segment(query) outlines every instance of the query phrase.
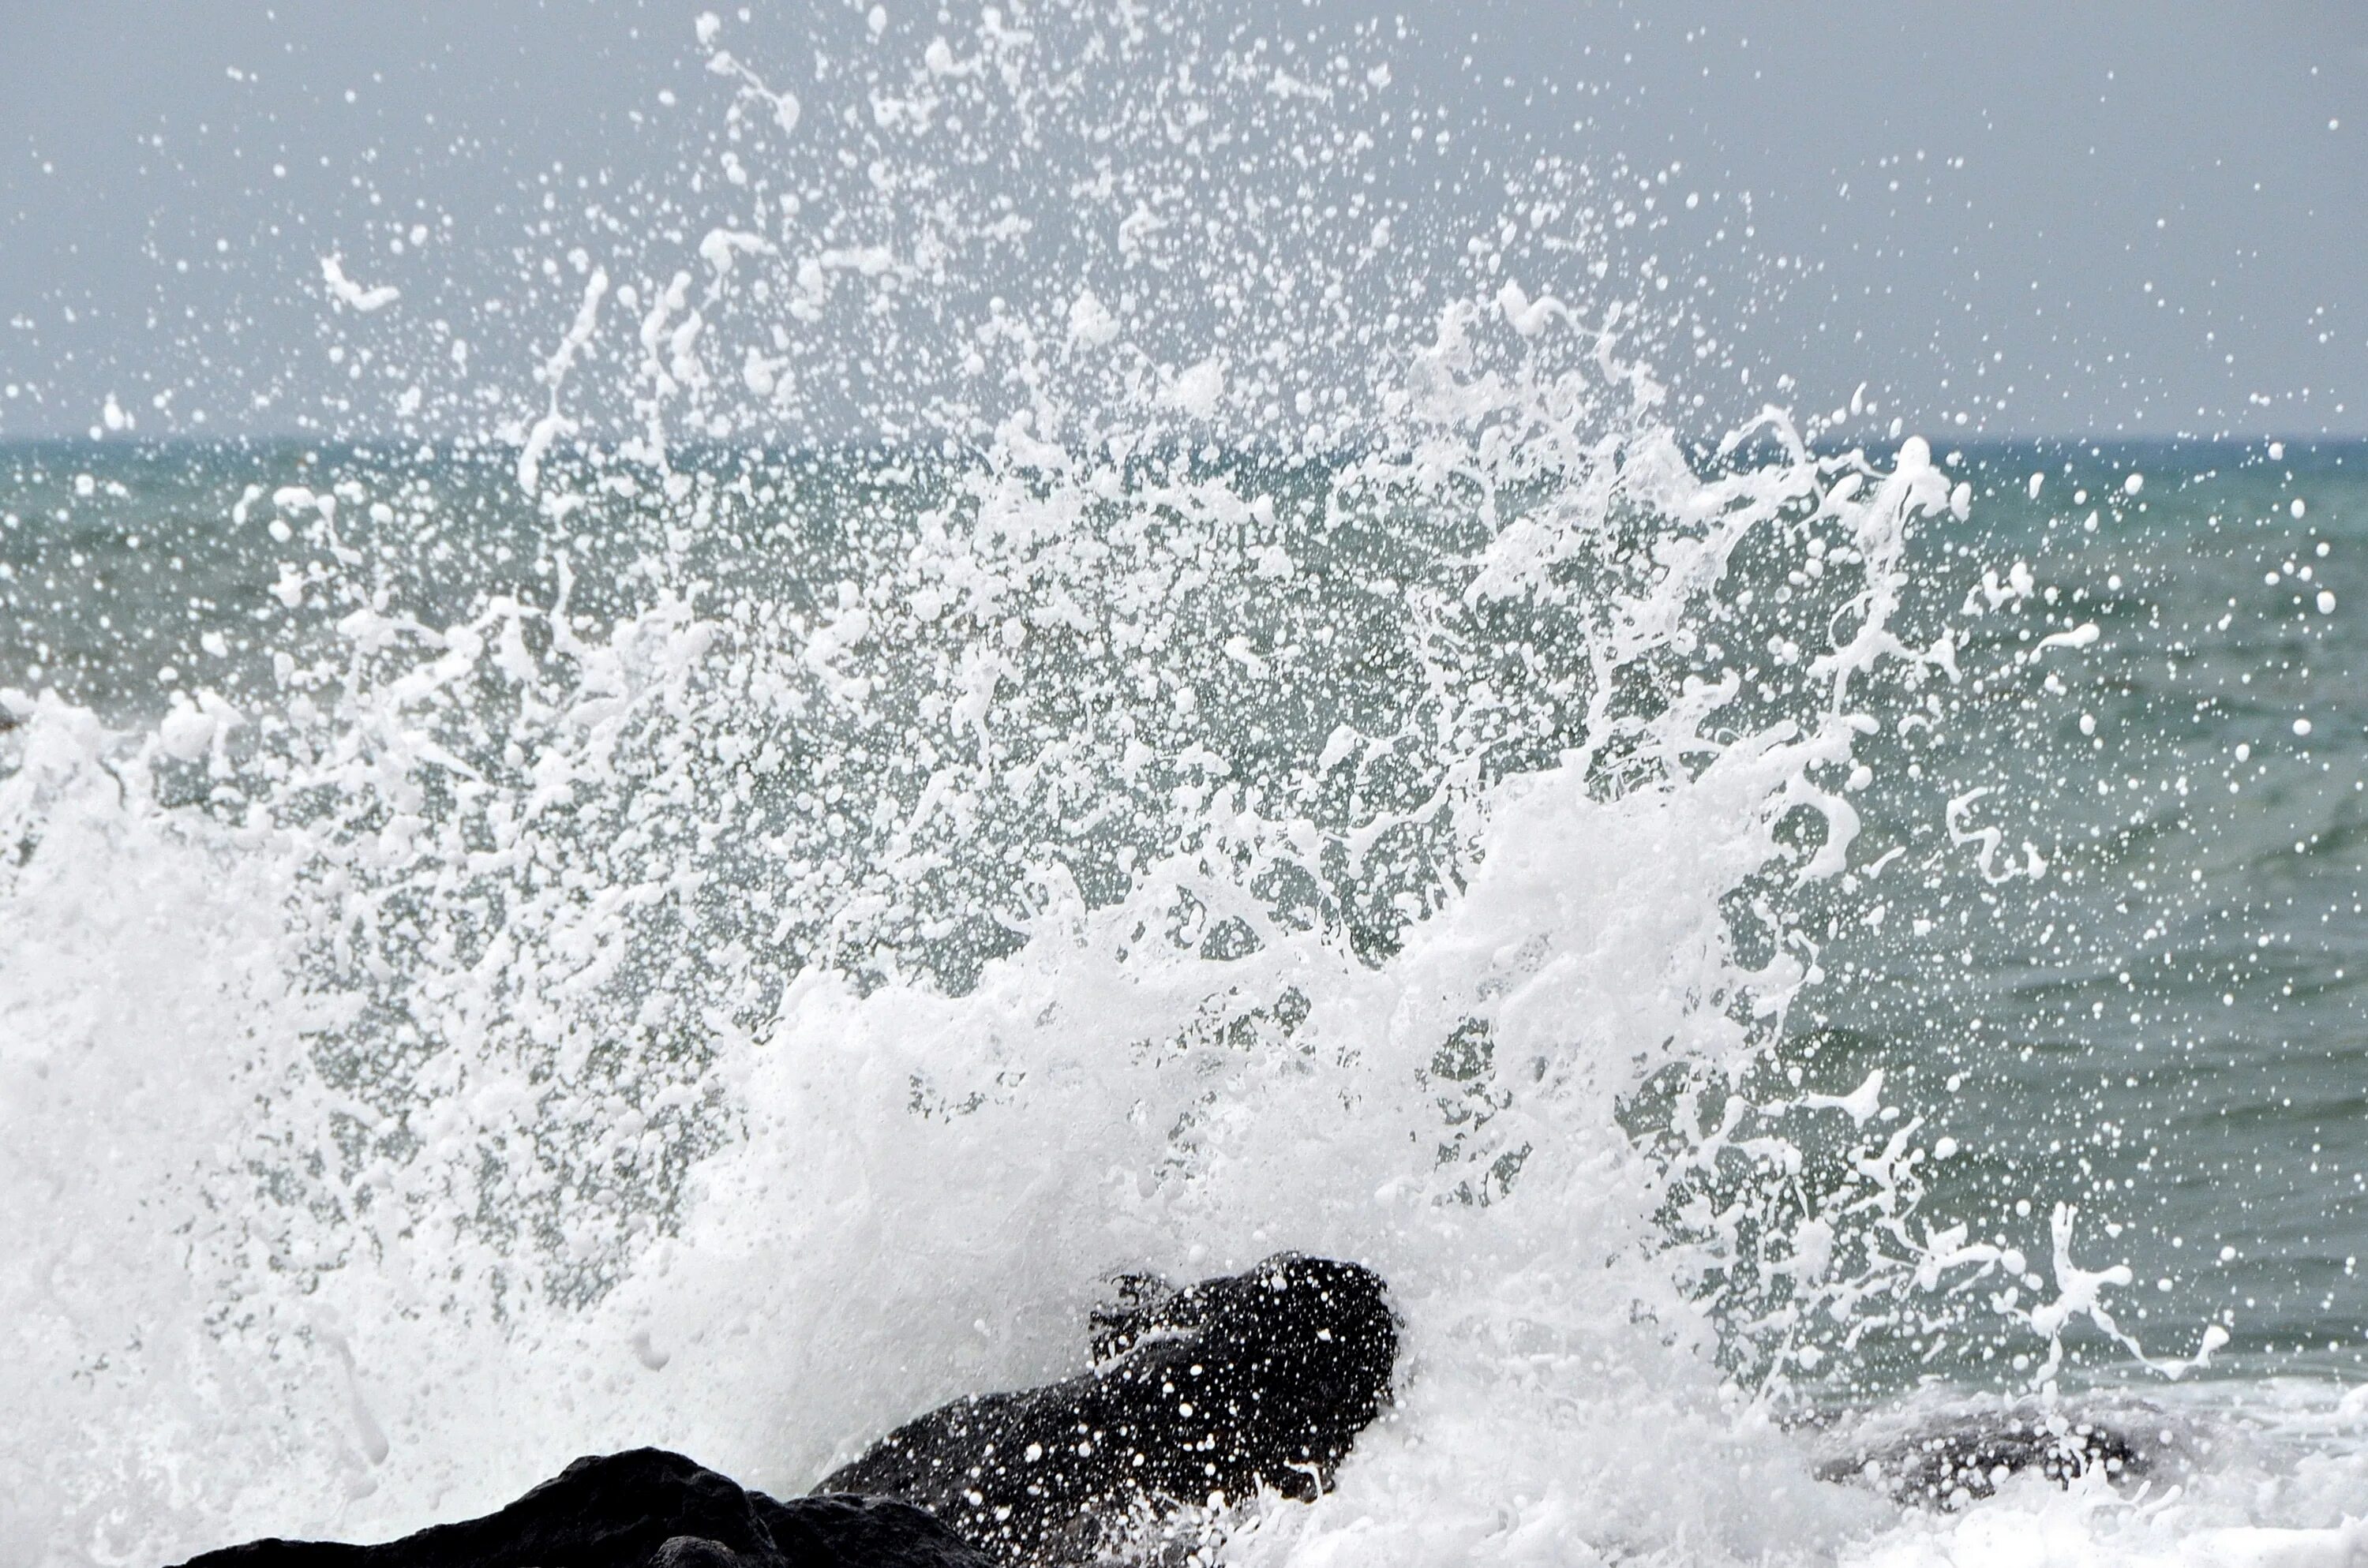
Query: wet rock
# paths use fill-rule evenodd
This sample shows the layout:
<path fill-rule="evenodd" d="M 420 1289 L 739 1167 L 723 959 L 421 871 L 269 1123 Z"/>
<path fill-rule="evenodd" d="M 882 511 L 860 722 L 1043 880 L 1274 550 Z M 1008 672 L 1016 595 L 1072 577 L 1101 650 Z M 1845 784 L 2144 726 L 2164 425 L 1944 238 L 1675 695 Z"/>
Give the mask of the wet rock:
<path fill-rule="evenodd" d="M 478 1519 L 438 1526 L 396 1541 L 370 1546 L 268 1540 L 203 1554 L 184 1568 L 987 1568 L 980 1556 L 927 1513 L 889 1498 L 822 1495 L 782 1501 L 746 1489 L 678 1454 L 646 1449 L 581 1460 L 497 1513 Z"/>
<path fill-rule="evenodd" d="M 1358 1265 L 1281 1254 L 1244 1273 L 1176 1289 L 1145 1275 L 1122 1278 L 1089 1321 L 1090 1371 L 1043 1388 L 962 1399 L 897 1429 L 807 1497 L 778 1502 L 675 1454 L 651 1449 L 583 1460 L 497 1513 L 375 1546 L 266 1540 L 201 1556 L 185 1568 L 987 1568 L 988 1557 L 1013 1563 L 1088 1562 L 1124 1544 L 1139 1555 L 1189 1536 L 1207 1512 L 1263 1490 L 1310 1500 L 1329 1485 L 1336 1466 L 1388 1401 L 1398 1335 L 1381 1278 Z"/>
<path fill-rule="evenodd" d="M 1957 1414 L 1928 1420 L 1906 1433 L 1856 1445 L 1850 1453 L 1819 1467 L 1821 1479 L 1861 1482 L 1902 1503 L 1952 1510 L 1990 1495 L 2009 1477 L 2028 1471 L 2065 1487 L 2094 1473 L 2114 1482 L 2139 1480 L 2182 1460 L 2194 1439 L 2158 1412 L 2133 1408 L 2104 1419 L 2072 1416 L 2029 1408 Z"/>
<path fill-rule="evenodd" d="M 701 1538 L 681 1536 L 668 1539 L 651 1560 L 649 1568 L 741 1568 L 749 1561 L 744 1555 L 731 1551 L 714 1541 Z"/>
<path fill-rule="evenodd" d="M 1381 1277 L 1353 1263 L 1280 1254 L 1244 1272 L 1177 1290 L 1146 1275 L 1125 1278 L 1090 1320 L 1091 1371 L 1040 1389 L 964 1398 L 901 1427 L 822 1483 L 823 1490 L 890 1496 L 924 1507 L 991 1556 L 1010 1563 L 1086 1562 L 1114 1550 L 1121 1538 L 1155 1539 L 1203 1511 L 1266 1490 L 1310 1500 L 1330 1485 L 1334 1469 L 1388 1401 L 1398 1338 Z"/>

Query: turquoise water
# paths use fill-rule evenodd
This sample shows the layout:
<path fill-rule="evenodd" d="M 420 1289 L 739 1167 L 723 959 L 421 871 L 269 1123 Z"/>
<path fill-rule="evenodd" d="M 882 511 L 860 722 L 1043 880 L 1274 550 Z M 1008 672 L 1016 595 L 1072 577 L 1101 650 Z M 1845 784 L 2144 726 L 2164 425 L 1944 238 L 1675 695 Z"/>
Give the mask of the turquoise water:
<path fill-rule="evenodd" d="M 2357 449 L 2095 448 L 2075 444 L 1980 451 L 1972 465 L 1986 479 L 1974 537 L 1983 556 L 2028 560 L 2062 622 L 2095 622 L 2099 642 L 2046 655 L 2048 677 L 1991 695 L 1977 724 L 1937 726 L 1914 750 L 1952 795 L 1988 785 L 1977 820 L 2006 829 L 2001 866 L 2034 842 L 2048 863 L 2044 880 L 1932 887 L 1915 873 L 1935 835 L 1893 832 L 1909 875 L 1884 925 L 1850 931 L 1827 1013 L 1853 1050 L 1917 1075 L 1915 1098 L 1970 1152 L 1940 1187 L 1946 1206 L 2007 1230 L 2015 1204 L 2044 1194 L 2080 1201 L 2087 1216 L 2122 1228 L 2101 1248 L 2131 1264 L 2146 1323 L 2176 1324 L 2220 1315 L 2234 1334 L 2222 1369 L 2356 1377 L 2361 1343 L 2363 1164 L 2360 1007 L 2363 704 L 2359 620 L 2362 455 Z M 2050 613 L 2036 603 L 1975 620 L 1970 646 L 2021 647 Z M 2122 494 L 2128 472 L 2145 474 L 2137 498 Z"/>

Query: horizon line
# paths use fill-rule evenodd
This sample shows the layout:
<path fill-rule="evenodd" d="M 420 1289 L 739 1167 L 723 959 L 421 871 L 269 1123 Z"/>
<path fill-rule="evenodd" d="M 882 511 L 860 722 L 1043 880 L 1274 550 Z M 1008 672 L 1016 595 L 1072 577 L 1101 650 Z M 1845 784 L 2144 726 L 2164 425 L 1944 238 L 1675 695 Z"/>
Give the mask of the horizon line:
<path fill-rule="evenodd" d="M 457 451 L 516 453 L 525 443 L 496 437 L 388 433 L 363 435 L 274 431 L 223 434 L 179 432 L 159 436 L 113 431 L 97 436 L 79 432 L 0 433 L 0 451 L 44 448 L 122 451 L 310 447 L 326 450 L 437 449 L 439 456 Z M 1845 440 L 1827 434 L 1804 439 L 1804 446 L 1824 455 L 1856 449 L 1891 450 L 1919 438 L 1935 450 L 2046 445 L 2097 447 L 2248 447 L 2277 444 L 2300 448 L 2368 447 L 2368 429 L 2354 433 L 2240 432 L 2103 433 L 2089 431 L 1988 432 L 1952 435 L 1911 430 Z M 842 439 L 789 444 L 772 440 L 699 437 L 674 443 L 668 450 L 685 452 L 771 452 L 790 456 L 877 452 L 882 454 L 942 456 L 942 441 L 851 436 Z M 1279 456 L 1303 460 L 1372 449 L 1363 443 L 1345 443 L 1318 450 L 1299 450 L 1269 441 L 1216 442 L 1227 455 Z M 1782 444 L 1762 429 L 1736 441 L 1734 450 L 1756 449 Z M 1730 437 L 1681 434 L 1679 438 L 1689 446 L 1715 449 Z M 1146 450 L 1209 444 L 1179 434 Z M 965 443 L 962 450 L 979 453 L 986 448 Z M 1087 453 L 1094 447 L 1064 449 Z"/>

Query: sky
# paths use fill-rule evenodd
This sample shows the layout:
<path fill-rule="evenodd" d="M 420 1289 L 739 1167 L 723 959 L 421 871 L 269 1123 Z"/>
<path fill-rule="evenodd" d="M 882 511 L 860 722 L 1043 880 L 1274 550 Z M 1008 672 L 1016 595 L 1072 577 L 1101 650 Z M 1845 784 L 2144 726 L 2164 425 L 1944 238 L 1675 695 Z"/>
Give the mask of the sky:
<path fill-rule="evenodd" d="M 1711 197 L 1696 227 L 1650 230 L 1689 318 L 1727 346 L 1713 368 L 1668 364 L 1689 417 L 1716 425 L 1770 399 L 1816 410 L 1867 397 L 1916 427 L 1967 435 L 2368 435 L 2368 11 L 2327 0 L 2219 4 L 1548 4 L 1542 0 L 1383 6 L 1327 3 L 1144 8 L 1236 40 L 1246 30 L 1348 40 L 1388 71 L 1367 111 L 1452 131 L 1452 178 L 1406 158 L 1382 169 L 1406 215 L 1400 271 L 1447 267 L 1507 216 L 1501 176 L 1553 153 L 1612 183 L 1666 176 L 1659 200 Z M 424 6 L 348 0 L 0 0 L 0 437 L 365 431 L 391 415 L 360 392 L 362 360 L 336 352 L 353 322 L 324 290 L 322 258 L 342 257 L 358 280 L 399 279 L 405 298 L 369 349 L 422 358 L 466 337 L 477 374 L 519 388 L 564 326 L 563 301 L 535 292 L 537 210 L 554 189 L 678 191 L 727 99 L 696 40 L 697 0 L 488 0 Z M 932 38 L 979 36 L 985 6 L 813 0 L 725 17 L 737 57 L 810 98 L 809 138 L 858 75 L 826 63 L 920 59 Z M 1578 300 L 1589 286 L 1581 265 L 1531 260 L 1530 289 Z M 1152 67 L 1101 62 L 1109 93 L 1153 92 Z M 1024 27 L 1045 10 L 1006 0 L 1001 22 Z M 449 423 L 475 406 L 457 394 L 434 404 Z"/>

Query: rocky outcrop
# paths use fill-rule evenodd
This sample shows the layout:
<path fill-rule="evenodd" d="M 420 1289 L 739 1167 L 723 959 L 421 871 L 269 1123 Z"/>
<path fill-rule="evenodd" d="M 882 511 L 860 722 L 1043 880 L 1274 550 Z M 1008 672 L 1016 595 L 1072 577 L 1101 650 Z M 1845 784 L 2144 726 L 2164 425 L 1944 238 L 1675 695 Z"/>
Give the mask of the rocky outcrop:
<path fill-rule="evenodd" d="M 1398 1335 L 1381 1278 L 1355 1264 L 1281 1254 L 1244 1273 L 1177 1289 L 1147 1277 L 1127 1277 L 1090 1321 L 1091 1370 L 1043 1388 L 962 1399 L 898 1428 L 808 1496 L 783 1502 L 744 1488 L 677 1454 L 650 1449 L 579 1460 L 498 1513 L 374 1546 L 266 1540 L 204 1555 L 185 1568 L 990 1568 L 989 1559 L 1015 1564 L 1082 1563 L 1139 1546 L 1156 1556 L 1163 1531 L 1261 1491 L 1312 1499 L 1389 1398 Z"/>
<path fill-rule="evenodd" d="M 1167 1522 L 1266 1491 L 1309 1500 L 1329 1485 L 1334 1469 L 1388 1401 L 1398 1338 L 1381 1277 L 1356 1264 L 1281 1254 L 1245 1272 L 1176 1290 L 1144 1276 L 1120 1280 L 1118 1299 L 1092 1315 L 1092 1370 L 1039 1389 L 962 1398 L 897 1429 L 822 1483 L 823 1491 L 893 1496 L 927 1509 L 974 1545 L 1007 1563 L 1087 1562 L 1116 1549 L 1121 1536 L 1158 1532 Z"/>
<path fill-rule="evenodd" d="M 980 1555 L 924 1511 L 889 1498 L 820 1494 L 784 1502 L 752 1492 L 677 1453 L 647 1449 L 579 1460 L 493 1516 L 429 1528 L 395 1541 L 374 1545 L 266 1540 L 203 1554 L 184 1568 L 987 1568 Z"/>
<path fill-rule="evenodd" d="M 2093 1474 L 2117 1483 L 2184 1469 L 2203 1444 L 2193 1432 L 2163 1413 L 2137 1405 L 2100 1415 L 2076 1415 L 2028 1406 L 1919 1414 L 1909 1427 L 1883 1436 L 1864 1435 L 1847 1453 L 1827 1459 L 1817 1470 L 1821 1479 L 1864 1483 L 1902 1504 L 1952 1510 L 1992 1495 L 2009 1477 L 2030 1472 L 2063 1487 Z"/>

